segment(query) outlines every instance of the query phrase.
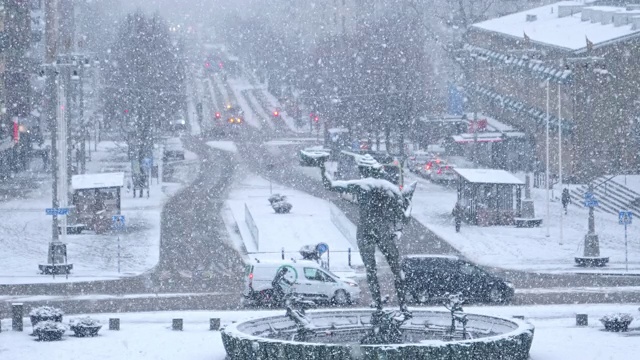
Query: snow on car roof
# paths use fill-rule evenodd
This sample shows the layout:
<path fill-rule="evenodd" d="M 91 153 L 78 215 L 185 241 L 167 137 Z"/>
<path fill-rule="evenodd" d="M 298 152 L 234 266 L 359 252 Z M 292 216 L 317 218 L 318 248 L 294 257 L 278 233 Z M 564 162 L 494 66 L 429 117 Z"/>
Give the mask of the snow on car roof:
<path fill-rule="evenodd" d="M 296 264 L 309 265 L 319 266 L 320 265 L 316 262 L 308 260 L 297 260 L 293 261 L 289 259 L 289 260 L 266 259 L 265 260 L 257 259 L 252 259 L 247 263 L 254 265 L 258 264 L 279 265 L 292 265 Z"/>
<path fill-rule="evenodd" d="M 405 256 L 405 258 L 410 259 L 415 259 L 434 258 L 441 258 L 453 260 L 459 260 L 459 257 L 454 255 L 446 255 L 426 254 L 411 254 L 413 255 L 409 255 Z"/>
<path fill-rule="evenodd" d="M 116 172 L 112 173 L 85 174 L 77 175 L 72 175 L 72 188 L 75 190 L 116 187 L 120 187 L 124 186 L 124 172 Z"/>
<path fill-rule="evenodd" d="M 624 7 L 597 7 L 575 1 L 563 1 L 488 20 L 474 24 L 473 28 L 487 31 L 496 32 L 518 38 L 524 41 L 524 34 L 534 43 L 540 43 L 572 50 L 582 50 L 587 48 L 587 40 L 596 45 L 622 38 L 640 35 L 640 30 L 634 27 L 633 17 L 638 15 L 636 10 L 628 10 Z M 626 17 L 621 20 L 614 20 L 618 17 Z M 618 26 L 614 26 L 614 21 L 618 21 Z"/>
<path fill-rule="evenodd" d="M 473 183 L 502 184 L 524 185 L 525 183 L 512 174 L 504 170 L 492 169 L 476 169 L 454 168 L 454 171 L 467 181 Z"/>

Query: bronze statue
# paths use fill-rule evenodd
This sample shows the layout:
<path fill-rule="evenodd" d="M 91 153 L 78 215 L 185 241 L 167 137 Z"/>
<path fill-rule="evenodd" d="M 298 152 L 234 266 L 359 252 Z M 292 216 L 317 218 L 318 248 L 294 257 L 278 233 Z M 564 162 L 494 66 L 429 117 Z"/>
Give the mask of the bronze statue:
<path fill-rule="evenodd" d="M 416 185 L 414 183 L 402 190 L 396 185 L 383 179 L 384 171 L 381 165 L 370 155 L 364 155 L 359 161 L 358 166 L 362 178 L 357 180 L 333 181 L 327 173 L 323 161 L 320 165 L 323 183 L 328 190 L 355 195 L 357 199 L 360 217 L 357 226 L 357 242 L 362 259 L 366 269 L 367 280 L 376 310 L 372 317 L 372 324 L 385 317 L 376 268 L 375 251 L 376 245 L 385 257 L 392 271 L 399 305 L 404 319 L 408 319 L 411 315 L 406 308 L 404 278 L 400 265 L 400 255 L 396 242 L 401 235 L 402 225 L 409 221 L 410 216 L 408 212 Z"/>

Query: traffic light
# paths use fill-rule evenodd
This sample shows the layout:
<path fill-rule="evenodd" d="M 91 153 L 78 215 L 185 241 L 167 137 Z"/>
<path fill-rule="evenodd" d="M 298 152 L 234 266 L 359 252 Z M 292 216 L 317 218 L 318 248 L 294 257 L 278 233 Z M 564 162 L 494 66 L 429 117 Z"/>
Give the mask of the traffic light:
<path fill-rule="evenodd" d="M 215 114 L 215 118 L 217 119 L 221 118 L 221 114 L 220 112 L 216 112 Z"/>
<path fill-rule="evenodd" d="M 319 117 L 316 115 L 315 117 L 314 115 L 313 121 L 316 123 L 320 122 L 319 121 Z"/>
<path fill-rule="evenodd" d="M 280 114 L 278 110 L 274 110 L 273 112 L 273 116 L 275 117 L 279 117 Z"/>

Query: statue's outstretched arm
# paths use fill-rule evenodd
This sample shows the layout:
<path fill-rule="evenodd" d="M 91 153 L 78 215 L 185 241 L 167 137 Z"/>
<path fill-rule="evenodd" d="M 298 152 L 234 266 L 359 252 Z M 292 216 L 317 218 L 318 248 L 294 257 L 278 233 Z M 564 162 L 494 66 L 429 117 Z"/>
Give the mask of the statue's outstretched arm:
<path fill-rule="evenodd" d="M 321 163 L 320 165 L 322 180 L 324 186 L 327 190 L 335 192 L 346 193 L 354 194 L 358 192 L 359 188 L 358 184 L 349 184 L 342 181 L 336 181 L 332 180 L 330 176 L 327 172 L 324 163 Z"/>

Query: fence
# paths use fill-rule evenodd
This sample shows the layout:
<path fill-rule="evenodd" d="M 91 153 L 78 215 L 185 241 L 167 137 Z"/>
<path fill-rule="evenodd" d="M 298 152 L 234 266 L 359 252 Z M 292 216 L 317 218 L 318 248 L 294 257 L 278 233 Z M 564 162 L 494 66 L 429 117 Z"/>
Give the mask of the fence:
<path fill-rule="evenodd" d="M 318 263 L 325 269 L 330 270 L 330 257 L 332 253 L 335 254 L 346 254 L 347 258 L 347 263 L 348 267 L 353 267 L 352 262 L 352 249 L 348 248 L 347 250 L 329 250 L 319 259 Z M 285 253 L 290 253 L 290 251 L 286 251 L 283 247 L 280 252 L 258 252 L 260 251 L 252 252 L 248 252 L 248 255 L 271 254 L 280 254 L 283 261 L 286 258 Z M 334 254 L 334 258 L 337 256 Z M 345 255 L 338 255 L 343 256 Z"/>
<path fill-rule="evenodd" d="M 251 234 L 253 240 L 256 247 L 256 250 L 259 251 L 259 231 L 246 204 L 245 202 L 245 222 Z"/>

